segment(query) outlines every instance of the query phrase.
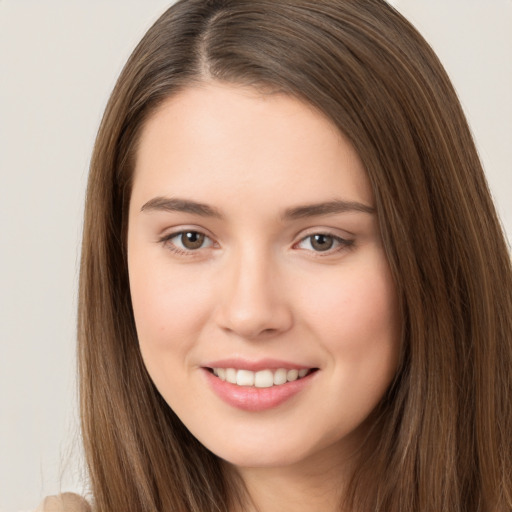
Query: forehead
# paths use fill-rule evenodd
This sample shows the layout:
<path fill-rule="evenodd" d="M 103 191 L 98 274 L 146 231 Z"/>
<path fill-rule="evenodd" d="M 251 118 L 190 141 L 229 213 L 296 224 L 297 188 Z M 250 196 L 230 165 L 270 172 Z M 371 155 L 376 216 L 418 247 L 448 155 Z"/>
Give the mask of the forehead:
<path fill-rule="evenodd" d="M 188 88 L 167 99 L 146 123 L 142 131 L 136 159 L 133 194 L 142 198 L 152 195 L 186 195 L 207 202 L 214 192 L 219 197 L 228 196 L 260 195 L 263 200 L 275 196 L 292 197 L 299 202 L 325 200 L 327 195 L 342 196 L 372 204 L 372 193 L 361 160 L 347 139 L 326 116 L 298 99 L 282 94 L 265 94 L 252 88 L 215 83 L 209 83 Z"/>

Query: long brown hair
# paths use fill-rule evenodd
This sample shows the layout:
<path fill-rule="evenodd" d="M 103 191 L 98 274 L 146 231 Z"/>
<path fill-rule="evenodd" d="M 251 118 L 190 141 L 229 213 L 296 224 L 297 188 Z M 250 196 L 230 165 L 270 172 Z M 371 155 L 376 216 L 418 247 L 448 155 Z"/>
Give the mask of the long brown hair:
<path fill-rule="evenodd" d="M 240 496 L 240 488 L 223 474 L 219 460 L 191 436 L 153 386 L 141 360 L 132 313 L 126 262 L 125 236 L 133 166 L 138 138 L 144 123 L 164 99 L 196 81 L 217 80 L 269 89 L 296 96 L 324 112 L 352 142 L 365 166 L 373 188 L 383 242 L 399 295 L 402 323 L 402 358 L 397 378 L 375 412 L 373 435 L 363 447 L 345 502 L 346 509 L 360 512 L 391 511 L 509 512 L 512 508 L 512 277 L 510 258 L 468 126 L 450 81 L 432 50 L 415 29 L 384 0 L 180 0 L 162 15 L 137 46 L 121 74 L 106 109 L 92 157 L 85 212 L 79 299 L 79 358 L 82 429 L 95 509 L 102 512 L 141 511 L 226 512 Z"/>

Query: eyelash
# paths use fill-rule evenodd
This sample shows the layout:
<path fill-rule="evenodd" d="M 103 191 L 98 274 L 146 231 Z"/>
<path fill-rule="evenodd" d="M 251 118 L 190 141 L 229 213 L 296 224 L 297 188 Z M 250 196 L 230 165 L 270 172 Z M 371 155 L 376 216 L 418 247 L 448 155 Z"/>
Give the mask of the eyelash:
<path fill-rule="evenodd" d="M 168 234 L 161 238 L 159 241 L 166 248 L 175 253 L 179 255 L 190 256 L 195 256 L 198 250 L 205 247 L 200 247 L 196 249 L 189 249 L 177 247 L 172 241 L 174 239 L 184 235 L 185 234 L 198 234 L 196 235 L 204 236 L 205 240 L 209 240 L 213 246 L 213 242 L 210 237 L 200 231 L 190 229 L 192 230 L 184 230 Z"/>
<path fill-rule="evenodd" d="M 332 239 L 334 248 L 330 247 L 324 251 L 315 251 L 313 248 L 309 251 L 315 254 L 315 257 L 325 257 L 339 252 L 349 248 L 354 245 L 354 240 L 348 240 L 328 232 L 314 232 L 303 237 L 298 243 L 294 244 L 294 248 L 308 240 L 311 247 L 312 243 L 313 237 L 320 236 Z"/>
<path fill-rule="evenodd" d="M 329 238 L 333 240 L 333 244 L 338 244 L 335 248 L 330 248 L 324 251 L 316 251 L 313 249 L 303 249 L 314 254 L 317 257 L 325 257 L 334 254 L 343 250 L 351 248 L 354 244 L 354 240 L 348 240 L 328 232 L 315 232 L 305 236 L 298 242 L 293 245 L 294 248 L 303 243 L 309 239 L 311 244 L 311 240 L 316 236 L 321 236 Z M 213 240 L 205 234 L 197 230 L 184 230 L 168 234 L 158 240 L 162 245 L 175 254 L 191 257 L 196 256 L 198 251 L 205 248 L 201 246 L 195 249 L 184 249 L 176 246 L 172 241 L 174 239 L 184 235 L 185 234 L 194 234 L 204 236 L 205 241 L 209 240 L 211 244 L 209 247 L 213 246 L 214 244 Z"/>

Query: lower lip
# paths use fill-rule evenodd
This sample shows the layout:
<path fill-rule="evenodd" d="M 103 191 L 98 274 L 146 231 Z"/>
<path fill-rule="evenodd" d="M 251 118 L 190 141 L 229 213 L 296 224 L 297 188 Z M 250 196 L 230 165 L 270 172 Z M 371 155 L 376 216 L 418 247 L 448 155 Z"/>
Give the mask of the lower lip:
<path fill-rule="evenodd" d="M 254 412 L 262 411 L 278 407 L 307 387 L 317 372 L 313 372 L 295 381 L 288 382 L 284 384 L 265 388 L 240 386 L 224 381 L 217 377 L 207 369 L 203 368 L 204 372 L 209 384 L 215 393 L 225 402 L 231 406 L 242 410 Z"/>

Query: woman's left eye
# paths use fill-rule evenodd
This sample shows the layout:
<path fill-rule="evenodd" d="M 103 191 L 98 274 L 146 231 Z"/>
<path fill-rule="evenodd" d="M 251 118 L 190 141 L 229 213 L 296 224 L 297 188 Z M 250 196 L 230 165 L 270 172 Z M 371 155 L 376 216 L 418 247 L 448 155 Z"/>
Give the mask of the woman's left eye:
<path fill-rule="evenodd" d="M 186 230 L 166 236 L 161 241 L 172 250 L 179 253 L 184 253 L 196 251 L 200 249 L 208 248 L 213 246 L 213 241 L 207 236 L 205 234 L 198 231 L 190 230 Z"/>
<path fill-rule="evenodd" d="M 303 238 L 297 245 L 298 248 L 312 251 L 320 253 L 327 252 L 335 252 L 352 245 L 353 241 L 344 239 L 334 235 L 322 233 L 315 233 Z"/>

